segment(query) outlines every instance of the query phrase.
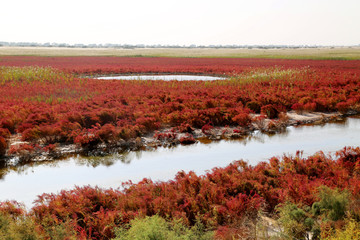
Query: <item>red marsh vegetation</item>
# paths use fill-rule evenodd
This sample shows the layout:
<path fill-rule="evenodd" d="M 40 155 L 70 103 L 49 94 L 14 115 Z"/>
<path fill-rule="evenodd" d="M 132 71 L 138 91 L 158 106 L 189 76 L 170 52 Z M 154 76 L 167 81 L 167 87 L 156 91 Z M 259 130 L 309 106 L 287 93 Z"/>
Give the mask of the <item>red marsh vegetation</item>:
<path fill-rule="evenodd" d="M 253 68 L 265 68 L 279 66 L 286 68 L 298 68 L 310 66 L 312 69 L 337 70 L 348 70 L 354 72 L 359 72 L 360 60 L 309 60 L 287 59 L 231 58 L 185 58 L 147 57 L 54 57 L 25 56 L 0 56 L 0 66 L 16 66 L 20 67 L 27 66 L 40 66 L 45 67 L 50 66 L 58 69 L 80 74 L 103 74 L 116 73 L 120 74 L 143 73 L 188 73 L 211 74 L 225 74 L 238 73 Z"/>
<path fill-rule="evenodd" d="M 173 132 L 187 132 L 192 142 L 191 129 L 209 126 L 234 126 L 239 128 L 238 132 L 251 127 L 251 123 L 259 119 L 251 116 L 255 113 L 275 120 L 284 112 L 295 110 L 299 112 L 305 111 L 355 113 L 360 110 L 360 94 L 359 89 L 360 61 L 252 59 L 143 58 L 91 57 L 14 57 L 0 57 L 0 65 L 10 65 L 0 67 L 0 146 L 2 155 L 8 155 L 41 150 L 52 151 L 59 144 L 76 144 L 87 151 L 95 148 L 100 144 L 112 146 L 129 141 L 164 128 L 173 128 Z M 186 73 L 219 74 L 229 76 L 229 80 L 209 81 L 143 81 L 101 80 L 75 77 L 73 73 L 82 74 L 135 73 L 170 73 L 177 72 Z M 9 137 L 16 133 L 26 143 L 14 146 L 9 149 Z"/>
<path fill-rule="evenodd" d="M 266 117 L 277 120 L 285 112 L 292 110 L 305 111 L 355 113 L 360 112 L 360 61 L 330 61 L 254 59 L 125 58 L 107 57 L 0 57 L 0 157 L 37 151 L 53 152 L 59 144 L 74 144 L 89 151 L 99 145 L 112 146 L 134 139 L 154 133 L 156 138 L 175 138 L 176 131 L 186 133 L 183 143 L 196 141 L 191 134 L 195 127 L 206 133 L 216 126 L 234 126 L 237 133 L 251 127 L 253 122 Z M 27 213 L 18 203 L 4 202 L 0 204 L 0 235 L 23 239 L 106 239 L 117 237 L 132 228 L 133 219 L 156 215 L 170 222 L 181 222 L 183 230 L 192 226 L 202 226 L 198 232 L 211 231 L 217 239 L 228 239 L 244 237 L 254 238 L 259 231 L 259 219 L 264 215 L 277 217 L 282 224 L 284 233 L 293 238 L 306 238 L 310 232 L 316 239 L 334 234 L 335 229 L 352 232 L 352 226 L 357 226 L 360 218 L 360 156 L 360 148 L 345 148 L 337 153 L 337 160 L 320 153 L 304 158 L 299 154 L 272 159 L 252 167 L 240 160 L 224 168 L 216 168 L 201 177 L 194 173 L 179 172 L 173 180 L 166 182 L 156 182 L 146 179 L 137 184 L 125 183 L 122 190 L 106 190 L 88 187 L 80 187 L 57 194 L 45 194 L 39 197 L 34 207 Z M 209 81 L 147 81 L 99 80 L 88 78 L 80 78 L 78 74 L 119 74 L 141 73 L 187 73 L 212 74 L 229 76 L 229 80 Z M 9 146 L 14 137 L 26 143 Z M 164 128 L 173 130 L 163 135 L 154 132 Z M 262 114 L 254 118 L 254 114 Z"/>
<path fill-rule="evenodd" d="M 25 213 L 21 206 L 15 203 L 7 202 L 0 203 L 0 216 L 18 229 L 29 227 L 46 239 L 59 235 L 81 239 L 109 239 L 115 237 L 116 229 L 123 227 L 127 230 L 132 220 L 156 215 L 171 222 L 179 221 L 186 227 L 201 224 L 203 231 L 212 231 L 217 239 L 232 239 L 236 237 L 251 239 L 260 234 L 263 226 L 258 225 L 263 215 L 272 216 L 282 222 L 284 231 L 279 235 L 304 239 L 311 232 L 316 240 L 330 235 L 336 230 L 347 226 L 349 219 L 356 222 L 360 217 L 359 193 L 360 189 L 360 148 L 345 148 L 337 152 L 337 160 L 320 152 L 304 159 L 299 152 L 293 156 L 276 157 L 252 167 L 241 161 L 237 161 L 224 168 L 215 168 L 204 175 L 199 176 L 192 172 L 179 172 L 174 179 L 166 182 L 154 182 L 149 179 L 144 179 L 137 184 L 123 183 L 123 190 L 104 189 L 88 187 L 78 187 L 72 190 L 39 196 L 30 212 Z M 0 227 L 0 231 L 14 231 L 14 229 L 4 229 Z M 23 224 L 25 216 L 27 225 Z"/>

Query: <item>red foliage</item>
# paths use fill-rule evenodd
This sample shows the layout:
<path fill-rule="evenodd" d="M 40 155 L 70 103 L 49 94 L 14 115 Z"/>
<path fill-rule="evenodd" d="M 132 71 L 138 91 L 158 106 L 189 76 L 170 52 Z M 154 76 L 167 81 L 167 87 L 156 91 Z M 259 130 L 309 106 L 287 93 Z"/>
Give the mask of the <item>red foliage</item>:
<path fill-rule="evenodd" d="M 191 133 L 194 128 L 201 128 L 210 122 L 212 126 L 235 126 L 248 127 L 252 120 L 248 114 L 261 112 L 271 118 L 277 118 L 279 112 L 288 111 L 292 109 L 299 111 L 360 111 L 360 96 L 359 87 L 360 61 L 325 61 L 262 59 L 200 59 L 154 58 L 75 57 L 53 58 L 30 57 L 0 57 L 0 65 L 10 65 L 23 66 L 27 65 L 52 66 L 66 71 L 89 74 L 95 73 L 170 72 L 233 74 L 254 71 L 259 68 L 279 66 L 285 69 L 298 69 L 290 79 L 272 79 L 256 82 L 242 83 L 231 80 L 225 80 L 208 82 L 200 81 L 136 81 L 77 79 L 63 79 L 53 82 L 43 81 L 23 82 L 19 85 L 7 81 L 0 86 L 0 128 L 8 129 L 12 133 L 21 133 L 23 140 L 39 144 L 74 143 L 84 147 L 95 147 L 100 143 L 110 144 L 121 139 L 127 140 L 148 134 L 165 127 L 178 127 L 180 132 Z M 309 66 L 305 72 L 300 71 L 302 66 Z"/>
<path fill-rule="evenodd" d="M 296 103 L 292 105 L 291 109 L 296 111 L 297 113 L 301 113 L 304 109 L 304 105 L 300 103 Z"/>
<path fill-rule="evenodd" d="M 256 59 L 134 58 L 96 57 L 64 57 L 58 58 L 36 57 L 16 57 L 0 56 L 0 65 L 13 66 L 52 66 L 62 70 L 80 74 L 133 73 L 179 73 L 236 74 L 268 67 L 280 66 L 284 69 L 298 69 L 309 66 L 307 71 L 286 80 L 274 79 L 244 83 L 228 80 L 208 82 L 200 81 L 120 81 L 85 79 L 63 79 L 53 82 L 42 81 L 24 82 L 20 84 L 5 82 L 0 87 L 0 129 L 6 129 L 0 131 L 0 153 L 4 153 L 8 133 L 21 133 L 24 140 L 46 144 L 65 143 L 76 143 L 83 148 L 92 148 L 101 143 L 107 144 L 124 139 L 135 138 L 163 127 L 178 127 L 179 131 L 187 134 L 179 140 L 183 144 L 196 142 L 191 133 L 194 127 L 200 128 L 210 123 L 214 126 L 236 125 L 245 126 L 250 124 L 249 112 L 261 112 L 271 118 L 278 117 L 279 112 L 291 110 L 326 111 L 360 111 L 359 77 L 360 73 L 360 61 L 332 61 Z M 106 239 L 114 237 L 113 226 L 127 223 L 137 215 L 158 215 L 169 218 L 181 218 L 191 226 L 198 219 L 209 226 L 219 227 L 223 236 L 237 230 L 233 227 L 245 216 L 254 216 L 262 205 L 271 213 L 277 204 L 286 200 L 311 205 L 316 199 L 316 186 L 324 185 L 352 191 L 359 198 L 360 148 L 346 148 L 338 153 L 339 159 L 335 161 L 321 153 L 303 159 L 300 153 L 295 156 L 285 156 L 281 159 L 273 158 L 268 162 L 252 167 L 241 161 L 235 162 L 225 168 L 217 168 L 203 176 L 198 176 L 192 172 L 188 173 L 180 172 L 173 181 L 156 183 L 146 179 L 137 184 L 127 184 L 124 191 L 106 190 L 88 187 L 78 188 L 55 195 L 42 194 L 33 210 L 40 224 L 42 220 L 55 224 L 73 219 L 74 227 L 83 238 Z M 33 145 L 21 145 L 10 149 L 9 153 L 25 154 L 37 150 Z M 263 115 L 253 121 L 262 122 Z M 49 151 L 54 150 L 54 145 L 48 145 Z M 5 209 L 2 203 L 0 210 Z"/>
<path fill-rule="evenodd" d="M 203 133 L 207 135 L 208 133 L 209 135 L 209 132 L 207 132 L 214 128 L 212 125 L 208 124 L 207 124 L 205 125 L 201 128 L 201 129 Z"/>
<path fill-rule="evenodd" d="M 7 138 L 9 138 L 11 134 L 9 130 L 5 128 L 0 128 L 0 137 Z"/>
<path fill-rule="evenodd" d="M 279 113 L 279 110 L 278 112 L 277 108 L 270 104 L 266 105 L 261 107 L 261 114 L 266 115 L 268 118 L 273 119 L 278 117 Z"/>
<path fill-rule="evenodd" d="M 7 214 L 11 215 L 14 219 L 22 215 L 26 212 L 23 204 L 19 203 L 15 201 L 3 201 L 5 202 L 0 202 L 0 213 L 3 214 Z"/>
<path fill-rule="evenodd" d="M 185 123 L 181 124 L 181 125 L 177 127 L 179 132 L 182 133 L 191 133 L 195 130 L 189 125 L 191 124 L 186 124 Z"/>
<path fill-rule="evenodd" d="M 0 135 L 0 157 L 5 155 L 6 151 L 8 147 L 8 144 L 4 137 L 1 137 Z"/>
<path fill-rule="evenodd" d="M 254 101 L 250 101 L 246 103 L 246 107 L 255 113 L 260 113 L 261 107 L 261 106 L 258 102 Z"/>
<path fill-rule="evenodd" d="M 33 210 L 39 224 L 43 221 L 54 224 L 72 219 L 78 232 L 85 234 L 87 239 L 105 239 L 114 237 L 113 229 L 114 225 L 122 225 L 127 223 L 136 216 L 151 216 L 156 214 L 169 219 L 176 219 L 181 218 L 189 225 L 195 224 L 198 220 L 210 227 L 218 229 L 217 234 L 219 238 L 225 239 L 229 236 L 241 233 L 241 227 L 244 219 L 252 220 L 256 217 L 259 209 L 263 207 L 267 211 L 271 213 L 278 204 L 285 201 L 305 204 L 309 206 L 317 200 L 317 187 L 324 185 L 334 188 L 349 189 L 355 198 L 359 196 L 360 184 L 359 172 L 360 158 L 360 148 L 345 148 L 338 152 L 339 159 L 333 160 L 321 152 L 307 158 L 302 158 L 300 152 L 294 156 L 285 156 L 281 159 L 271 158 L 269 162 L 264 162 L 252 167 L 241 161 L 237 161 L 224 168 L 215 168 L 203 176 L 198 176 L 194 173 L 179 172 L 173 180 L 166 182 L 154 182 L 148 179 L 143 180 L 137 184 L 128 183 L 123 185 L 124 191 L 106 190 L 88 187 L 76 188 L 70 191 L 63 191 L 58 194 L 44 194 L 39 197 Z M 356 167 L 351 167 L 353 163 Z"/>
<path fill-rule="evenodd" d="M 54 152 L 56 148 L 56 144 L 50 144 L 48 145 L 43 148 L 45 152 L 53 153 Z"/>
<path fill-rule="evenodd" d="M 15 145 L 11 146 L 9 150 L 9 154 L 17 154 L 22 155 L 34 152 L 35 151 L 35 147 L 31 145 L 24 143 L 23 144 Z"/>
<path fill-rule="evenodd" d="M 340 102 L 336 104 L 336 108 L 337 108 L 339 112 L 343 113 L 347 113 L 350 109 L 351 104 L 350 104 L 347 102 Z"/>
<path fill-rule="evenodd" d="M 176 133 L 172 132 L 167 132 L 161 133 L 157 132 L 154 134 L 154 138 L 161 141 L 172 140 L 176 139 L 177 135 Z"/>
<path fill-rule="evenodd" d="M 327 69 L 340 70 L 359 71 L 360 61 L 358 60 L 347 61 L 325 60 L 303 60 L 289 59 L 231 58 L 173 58 L 159 57 L 155 58 L 141 57 L 52 57 L 20 56 L 0 56 L 0 66 L 51 66 L 59 69 L 81 74 L 98 74 L 121 73 L 198 73 L 221 74 L 225 73 L 229 74 L 238 73 L 259 67 L 268 67 L 281 66 L 284 68 L 294 68 L 309 67 L 321 70 L 329 70 Z"/>
<path fill-rule="evenodd" d="M 8 138 L 10 137 L 10 133 L 8 129 L 0 128 L 0 157 L 5 155 L 6 151 L 8 147 L 7 137 Z"/>
<path fill-rule="evenodd" d="M 195 138 L 193 137 L 194 136 L 188 133 L 185 133 L 187 134 L 179 139 L 180 143 L 186 145 L 188 144 L 192 144 L 196 142 Z"/>
<path fill-rule="evenodd" d="M 232 121 L 236 122 L 239 126 L 246 127 L 251 123 L 251 118 L 248 112 L 246 111 L 243 112 L 238 114 L 234 117 L 233 116 Z"/>

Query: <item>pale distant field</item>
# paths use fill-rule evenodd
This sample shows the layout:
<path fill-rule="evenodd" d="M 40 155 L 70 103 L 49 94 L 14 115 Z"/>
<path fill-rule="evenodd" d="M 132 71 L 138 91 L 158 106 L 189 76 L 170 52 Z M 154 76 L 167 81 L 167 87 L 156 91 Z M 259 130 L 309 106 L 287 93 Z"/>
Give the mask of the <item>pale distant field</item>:
<path fill-rule="evenodd" d="M 242 58 L 282 58 L 289 59 L 293 58 L 298 59 L 356 59 L 360 60 L 360 47 L 319 48 L 283 49 L 229 49 L 221 48 L 217 49 L 209 48 L 201 49 L 179 48 L 175 49 L 169 48 L 158 48 L 154 49 L 150 48 L 125 49 L 105 48 L 71 48 L 19 47 L 0 47 L 0 55 L 13 55 L 17 56 L 21 55 L 34 56 L 120 56 L 132 56 L 155 57 L 219 57 Z"/>

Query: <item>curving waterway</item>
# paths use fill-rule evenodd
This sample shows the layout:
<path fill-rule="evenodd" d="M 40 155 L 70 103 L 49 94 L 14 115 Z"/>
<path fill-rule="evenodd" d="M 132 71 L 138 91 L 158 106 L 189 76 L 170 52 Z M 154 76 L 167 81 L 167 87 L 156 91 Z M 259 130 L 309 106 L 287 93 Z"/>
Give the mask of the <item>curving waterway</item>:
<path fill-rule="evenodd" d="M 281 156 L 285 154 L 295 154 L 297 150 L 302 150 L 305 156 L 313 154 L 321 150 L 327 153 L 332 153 L 346 146 L 360 146 L 360 118 L 349 118 L 341 122 L 312 126 L 288 127 L 285 132 L 273 135 L 268 135 L 257 132 L 242 140 L 225 140 L 212 142 L 208 144 L 198 143 L 193 145 L 168 148 L 161 147 L 152 151 L 131 152 L 105 157 L 95 157 L 91 158 L 79 157 L 70 157 L 66 159 L 52 162 L 33 163 L 21 167 L 0 169 L 0 201 L 9 199 L 23 202 L 30 208 L 36 196 L 43 193 L 55 193 L 63 189 L 71 189 L 76 185 L 81 186 L 86 185 L 117 188 L 125 181 L 131 180 L 136 183 L 145 177 L 155 181 L 172 179 L 179 170 L 194 171 L 198 174 L 202 174 L 215 167 L 223 167 L 235 160 L 243 159 L 254 165 L 262 161 L 266 161 L 273 156 Z"/>

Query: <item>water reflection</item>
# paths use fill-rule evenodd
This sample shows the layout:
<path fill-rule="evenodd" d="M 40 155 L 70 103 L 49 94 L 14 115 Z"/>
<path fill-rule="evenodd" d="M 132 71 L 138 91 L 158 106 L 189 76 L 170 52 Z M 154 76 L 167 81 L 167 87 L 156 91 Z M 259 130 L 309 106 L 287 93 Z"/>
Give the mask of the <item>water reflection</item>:
<path fill-rule="evenodd" d="M 206 138 L 199 139 L 198 143 L 192 145 L 182 146 L 175 146 L 152 148 L 145 151 L 127 151 L 119 153 L 115 153 L 109 156 L 87 156 L 73 155 L 64 159 L 48 161 L 44 161 L 25 163 L 21 165 L 7 167 L 4 162 L 0 162 L 0 181 L 4 179 L 7 174 L 26 174 L 41 166 L 45 166 L 48 168 L 61 168 L 65 165 L 76 165 L 74 166 L 89 168 L 89 167 L 96 168 L 100 166 L 105 167 L 111 167 L 119 163 L 129 165 L 135 160 L 145 161 L 150 156 L 173 155 L 185 152 L 196 152 L 201 155 L 207 156 L 206 152 L 201 152 L 205 149 L 215 149 L 219 152 L 227 153 L 229 149 L 225 146 L 238 147 L 245 147 L 250 144 L 252 149 L 260 148 L 264 152 L 263 145 L 266 144 L 276 148 L 283 145 L 283 151 L 295 151 L 299 149 L 306 149 L 305 145 L 310 145 L 314 143 L 321 144 L 321 140 L 316 135 L 339 144 L 335 151 L 346 145 L 346 141 L 342 145 L 343 139 L 355 139 L 348 136 L 358 132 L 360 117 L 352 117 L 339 122 L 320 124 L 321 125 L 295 126 L 289 127 L 275 134 L 265 133 L 258 131 L 252 133 L 239 139 L 213 140 Z M 243 153 L 233 159 L 246 159 L 255 164 L 260 161 L 255 156 L 253 157 Z M 296 143 L 296 148 L 289 149 L 284 146 L 292 143 Z M 329 149 L 326 145 L 321 147 L 317 150 Z M 357 138 L 354 142 L 350 142 L 354 145 L 358 145 Z M 270 150 L 268 157 L 272 157 Z M 263 158 L 260 160 L 267 160 Z"/>
<path fill-rule="evenodd" d="M 179 146 L 167 148 L 160 147 L 150 151 L 127 152 L 105 157 L 91 157 L 73 156 L 62 160 L 47 162 L 37 162 L 17 167 L 1 168 L 0 173 L 1 180 L 0 184 L 1 200 L 14 199 L 25 202 L 29 207 L 37 195 L 46 192 L 56 192 L 62 189 L 71 189 L 75 185 L 81 186 L 87 185 L 118 188 L 122 182 L 130 180 L 136 182 L 145 177 L 155 180 L 165 180 L 172 179 L 179 170 L 194 171 L 198 174 L 202 174 L 215 167 L 223 167 L 235 160 L 243 159 L 254 165 L 261 161 L 265 161 L 273 156 L 281 156 L 285 154 L 294 154 L 299 150 L 303 150 L 305 157 L 322 149 L 325 153 L 339 150 L 345 146 L 358 146 L 360 133 L 360 118 L 349 118 L 344 122 L 313 126 L 289 127 L 282 133 L 271 135 L 256 132 L 240 140 L 226 140 L 208 142 L 185 146 Z"/>
<path fill-rule="evenodd" d="M 110 167 L 119 161 L 125 164 L 129 164 L 131 160 L 133 159 L 129 158 L 129 152 L 125 152 L 121 154 L 117 153 L 116 153 L 110 156 L 103 156 L 89 157 L 77 156 L 73 158 L 73 160 L 76 164 L 78 166 L 82 166 L 91 167 L 95 168 L 99 166 L 103 166 Z"/>

